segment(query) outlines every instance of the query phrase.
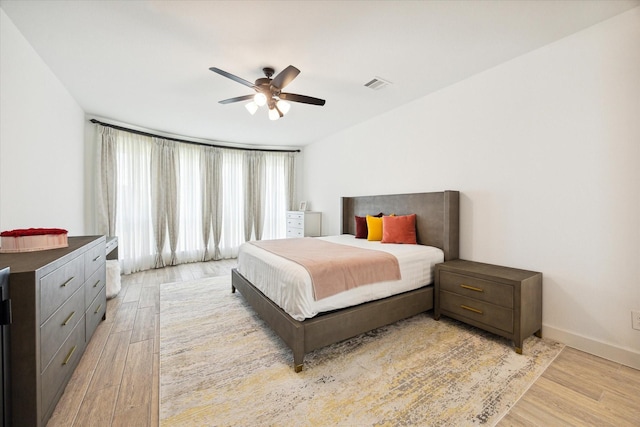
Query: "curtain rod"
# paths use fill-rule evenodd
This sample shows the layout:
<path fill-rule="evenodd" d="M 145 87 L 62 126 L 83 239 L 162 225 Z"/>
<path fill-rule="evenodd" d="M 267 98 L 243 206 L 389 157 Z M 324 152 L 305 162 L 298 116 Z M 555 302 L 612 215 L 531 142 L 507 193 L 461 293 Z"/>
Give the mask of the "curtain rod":
<path fill-rule="evenodd" d="M 150 137 L 155 137 L 178 142 L 183 143 L 220 148 L 248 151 L 278 152 L 289 153 L 299 153 L 300 149 L 292 150 L 265 149 L 251 148 L 245 148 L 225 146 L 223 145 L 209 144 L 186 140 L 163 136 L 124 127 L 108 123 L 102 122 L 96 119 L 91 119 L 90 122 L 95 124 L 99 124 L 103 126 L 127 132 Z"/>

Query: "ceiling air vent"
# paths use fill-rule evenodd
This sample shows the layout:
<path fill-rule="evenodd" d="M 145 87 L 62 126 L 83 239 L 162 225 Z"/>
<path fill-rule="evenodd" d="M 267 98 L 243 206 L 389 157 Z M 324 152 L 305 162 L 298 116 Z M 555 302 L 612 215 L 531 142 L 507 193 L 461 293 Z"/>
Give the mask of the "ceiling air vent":
<path fill-rule="evenodd" d="M 391 84 L 391 82 L 385 80 L 379 77 L 375 77 L 364 85 L 364 86 L 374 90 L 379 90 Z"/>

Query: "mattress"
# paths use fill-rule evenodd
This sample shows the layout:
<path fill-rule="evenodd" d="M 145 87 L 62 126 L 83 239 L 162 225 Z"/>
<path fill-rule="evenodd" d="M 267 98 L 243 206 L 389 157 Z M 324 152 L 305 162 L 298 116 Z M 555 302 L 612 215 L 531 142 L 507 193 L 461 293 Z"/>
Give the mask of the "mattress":
<path fill-rule="evenodd" d="M 357 239 L 352 235 L 345 235 L 321 237 L 319 239 L 335 243 L 383 251 L 390 253 L 397 257 L 401 273 L 401 280 L 381 282 L 365 285 L 319 300 L 314 300 L 311 279 L 305 268 L 294 262 L 247 243 L 241 245 L 238 257 L 238 271 L 264 294 L 293 318 L 300 321 L 313 317 L 320 313 L 352 306 L 409 291 L 432 283 L 434 266 L 444 261 L 444 254 L 442 250 L 435 247 L 419 245 L 391 244 Z"/>

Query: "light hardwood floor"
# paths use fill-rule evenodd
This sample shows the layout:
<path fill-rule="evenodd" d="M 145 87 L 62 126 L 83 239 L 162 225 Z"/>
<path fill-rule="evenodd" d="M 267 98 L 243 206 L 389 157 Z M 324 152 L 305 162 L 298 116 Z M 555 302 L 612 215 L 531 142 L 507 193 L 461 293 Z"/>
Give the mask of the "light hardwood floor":
<path fill-rule="evenodd" d="M 47 426 L 159 426 L 159 302 L 160 284 L 228 274 L 236 264 L 235 260 L 188 264 L 122 276 L 122 289 L 117 297 L 107 302 L 107 319 L 99 325 Z M 499 422 L 498 426 L 586 426 L 640 426 L 640 371 L 629 368 L 567 347 L 503 419 Z"/>

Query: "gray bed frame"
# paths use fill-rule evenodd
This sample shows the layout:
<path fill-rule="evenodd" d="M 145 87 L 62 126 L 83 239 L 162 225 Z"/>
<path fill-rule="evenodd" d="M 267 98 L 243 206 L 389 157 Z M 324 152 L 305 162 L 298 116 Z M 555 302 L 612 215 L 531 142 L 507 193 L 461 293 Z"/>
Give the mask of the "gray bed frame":
<path fill-rule="evenodd" d="M 409 292 L 318 315 L 312 318 L 299 321 L 295 320 L 268 298 L 234 268 L 232 274 L 232 292 L 238 290 L 255 311 L 292 350 L 295 372 L 301 372 L 303 365 L 304 355 L 314 350 L 352 337 L 432 309 L 433 305 L 433 284 Z M 342 197 L 342 234 L 355 234 L 355 216 L 374 215 L 378 213 L 402 215 L 416 213 L 416 227 L 418 244 L 433 246 L 443 249 L 445 261 L 457 259 L 459 252 L 459 192 L 454 191 L 373 196 Z"/>

